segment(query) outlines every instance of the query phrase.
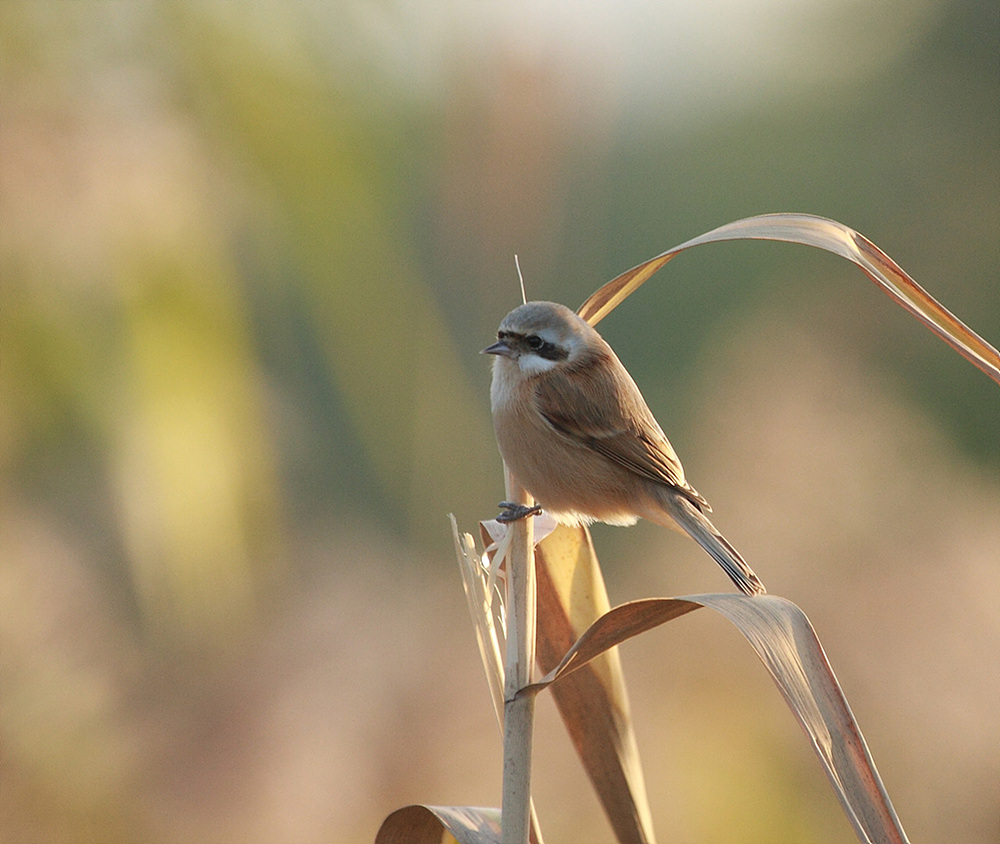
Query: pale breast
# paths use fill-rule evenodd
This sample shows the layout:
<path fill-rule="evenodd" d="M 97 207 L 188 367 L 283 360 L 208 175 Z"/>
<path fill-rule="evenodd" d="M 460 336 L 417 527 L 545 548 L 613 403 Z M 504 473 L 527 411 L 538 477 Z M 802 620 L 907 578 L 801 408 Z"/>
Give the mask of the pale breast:
<path fill-rule="evenodd" d="M 535 408 L 532 379 L 506 378 L 501 368 L 496 367 L 491 391 L 494 425 L 501 455 L 514 475 L 546 510 L 560 521 L 570 523 L 601 521 L 613 524 L 631 524 L 636 522 L 636 498 L 645 499 L 647 483 L 633 473 L 586 446 L 562 435 L 549 425 Z M 499 359 L 496 364 L 510 364 Z"/>

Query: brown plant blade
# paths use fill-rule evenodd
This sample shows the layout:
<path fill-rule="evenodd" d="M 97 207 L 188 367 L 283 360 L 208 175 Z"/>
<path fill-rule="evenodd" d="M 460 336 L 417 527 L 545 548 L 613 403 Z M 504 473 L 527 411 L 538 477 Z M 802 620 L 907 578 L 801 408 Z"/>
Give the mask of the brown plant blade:
<path fill-rule="evenodd" d="M 490 566 L 493 558 L 478 554 L 471 534 L 460 534 L 454 515 L 450 516 L 456 553 L 479 650 L 489 686 L 495 714 L 502 738 L 505 734 L 504 721 L 506 708 L 504 699 L 505 667 L 503 655 L 506 649 L 506 621 L 502 596 L 495 574 L 491 576 Z M 530 840 L 539 842 L 543 841 L 534 804 L 529 797 Z M 500 546 L 492 545 L 493 556 L 499 555 L 502 560 L 510 543 L 505 542 Z M 484 545 L 491 547 L 491 538 L 480 525 Z"/>
<path fill-rule="evenodd" d="M 551 689 L 571 739 L 604 808 L 617 840 L 623 844 L 652 844 L 656 841 L 619 652 L 612 648 Z M 558 527 L 538 544 L 536 551 L 538 618 L 537 662 L 542 672 L 556 666 L 573 642 L 596 620 L 610 609 L 606 588 L 589 532 L 584 528 Z"/>
<path fill-rule="evenodd" d="M 455 517 L 449 514 L 458 562 L 479 651 L 489 687 L 495 715 L 502 734 L 504 673 L 503 655 L 505 647 L 505 633 L 501 597 L 495 583 L 491 581 L 470 534 L 460 534 Z"/>
<path fill-rule="evenodd" d="M 817 247 L 850 260 L 895 301 L 916 317 L 996 382 L 1000 384 L 1000 353 L 940 304 L 876 245 L 856 231 L 834 220 L 807 214 L 766 214 L 735 221 L 692 239 L 632 268 L 601 287 L 582 304 L 577 313 L 594 326 L 677 254 L 691 247 L 715 242 L 746 239 L 780 241 Z"/>
<path fill-rule="evenodd" d="M 375 839 L 375 844 L 441 844 L 444 834 L 448 833 L 461 844 L 500 844 L 500 810 L 496 808 L 458 807 L 440 807 L 415 804 L 398 809 L 389 815 L 383 822 Z"/>
<path fill-rule="evenodd" d="M 907 840 L 877 771 L 869 750 L 815 632 L 805 614 L 793 603 L 777 596 L 770 596 L 764 601 L 741 600 L 744 595 L 700 595 L 699 602 L 724 616 L 743 633 L 764 663 L 785 699 L 812 742 L 845 812 L 862 841 L 903 843 Z"/>
<path fill-rule="evenodd" d="M 613 648 L 591 660 L 585 668 L 552 688 L 554 699 L 572 741 L 599 798 L 618 841 L 624 844 L 652 844 L 655 840 L 648 798 L 632 721 L 620 656 Z M 555 665 L 583 632 L 610 608 L 603 576 L 587 529 L 557 525 L 544 514 L 536 520 L 537 627 L 536 662 L 542 672 Z M 480 523 L 484 543 L 501 544 L 507 528 L 494 520 Z"/>
<path fill-rule="evenodd" d="M 792 711 L 806 733 L 860 841 L 882 844 L 906 844 L 907 840 L 879 776 L 862 735 L 810 622 L 797 606 L 781 597 L 769 595 L 751 597 L 737 594 L 716 594 L 671 598 L 653 598 L 626 603 L 604 614 L 578 639 L 555 668 L 523 693 L 536 693 L 578 671 L 607 650 L 643 632 L 703 606 L 714 610 L 732 623 L 741 632 L 764 663 Z"/>
<path fill-rule="evenodd" d="M 434 806 L 414 804 L 397 809 L 384 819 L 373 844 L 442 844 L 446 841 L 453 839 L 461 844 L 501 844 L 501 809 L 492 807 Z M 529 839 L 530 844 L 542 844 L 541 838 L 532 829 Z"/>

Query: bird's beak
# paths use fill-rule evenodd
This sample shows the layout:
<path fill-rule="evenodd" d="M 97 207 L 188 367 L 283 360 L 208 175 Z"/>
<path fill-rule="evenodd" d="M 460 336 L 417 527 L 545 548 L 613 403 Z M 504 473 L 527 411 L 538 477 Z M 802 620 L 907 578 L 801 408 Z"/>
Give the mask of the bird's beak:
<path fill-rule="evenodd" d="M 514 350 L 503 341 L 498 341 L 498 342 L 482 350 L 480 354 L 488 354 L 508 357 L 509 358 L 514 356 Z"/>

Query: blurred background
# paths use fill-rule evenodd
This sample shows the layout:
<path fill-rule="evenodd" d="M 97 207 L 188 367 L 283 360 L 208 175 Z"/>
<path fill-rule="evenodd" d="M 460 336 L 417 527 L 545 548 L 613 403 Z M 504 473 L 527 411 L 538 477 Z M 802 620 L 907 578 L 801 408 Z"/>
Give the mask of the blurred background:
<path fill-rule="evenodd" d="M 638 262 L 722 223 L 761 212 L 802 211 L 832 217 L 863 232 L 989 342 L 1000 340 L 1000 9 L 986 0 L 599 2 L 58 2 L 5 0 L 0 6 L 0 770 L 1 837 L 8 842 L 369 842 L 386 814 L 407 803 L 499 805 L 501 750 L 457 572 L 446 514 L 468 531 L 493 514 L 504 487 L 488 414 L 488 361 L 478 355 L 519 297 L 513 258 L 518 253 L 529 296 L 578 306 L 599 285 Z M 904 825 L 914 841 L 992 842 L 1000 839 L 1000 671 L 1000 388 L 884 297 L 852 264 L 805 247 L 736 242 L 685 252 L 602 323 L 726 532 L 770 587 L 809 613 L 851 702 Z M 855 840 L 804 738 L 747 646 L 717 618 L 697 612 L 624 648 L 624 661 L 660 840 L 676 842 Z M 659 528 L 594 529 L 613 600 L 728 590 L 731 584 L 692 542 Z M 543 829 L 552 842 L 612 840 L 548 699 L 537 716 L 535 793 Z"/>

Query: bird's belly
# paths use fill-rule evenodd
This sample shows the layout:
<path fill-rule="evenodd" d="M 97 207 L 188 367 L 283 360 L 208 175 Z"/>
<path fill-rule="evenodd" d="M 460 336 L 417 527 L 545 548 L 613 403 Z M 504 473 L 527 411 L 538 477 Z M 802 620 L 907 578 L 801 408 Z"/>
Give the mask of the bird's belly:
<path fill-rule="evenodd" d="M 504 409 L 495 407 L 497 438 L 501 454 L 511 471 L 542 507 L 560 522 L 574 524 L 598 521 L 622 525 L 635 523 L 648 498 L 645 480 L 583 444 L 579 444 L 559 434 L 532 410 L 514 405 Z"/>

